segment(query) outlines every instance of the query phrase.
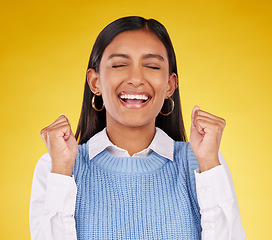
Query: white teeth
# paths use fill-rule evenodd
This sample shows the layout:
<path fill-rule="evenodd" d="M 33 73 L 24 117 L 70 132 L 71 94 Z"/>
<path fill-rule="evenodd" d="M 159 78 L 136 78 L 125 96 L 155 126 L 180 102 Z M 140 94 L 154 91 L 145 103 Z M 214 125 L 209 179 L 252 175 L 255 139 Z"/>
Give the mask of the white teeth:
<path fill-rule="evenodd" d="M 125 99 L 137 99 L 142 100 L 146 100 L 149 98 L 145 95 L 136 95 L 128 94 L 124 94 L 120 96 L 120 98 Z"/>

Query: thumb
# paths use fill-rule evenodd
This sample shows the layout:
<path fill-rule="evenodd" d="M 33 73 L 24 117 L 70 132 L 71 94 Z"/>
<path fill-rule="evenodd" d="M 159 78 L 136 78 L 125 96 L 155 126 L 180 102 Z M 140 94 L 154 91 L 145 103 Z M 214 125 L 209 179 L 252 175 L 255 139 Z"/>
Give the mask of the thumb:
<path fill-rule="evenodd" d="M 194 123 L 196 112 L 196 111 L 200 109 L 201 108 L 197 105 L 196 104 L 193 108 L 191 116 L 191 129 L 194 129 L 195 127 Z"/>

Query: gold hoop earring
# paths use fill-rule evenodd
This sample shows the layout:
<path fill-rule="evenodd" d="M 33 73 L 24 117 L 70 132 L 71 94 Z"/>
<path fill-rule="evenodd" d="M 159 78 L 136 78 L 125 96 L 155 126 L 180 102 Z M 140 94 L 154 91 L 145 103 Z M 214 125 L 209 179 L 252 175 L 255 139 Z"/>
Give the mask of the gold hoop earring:
<path fill-rule="evenodd" d="M 92 106 L 94 109 L 94 110 L 98 111 L 102 111 L 104 108 L 104 101 L 102 106 L 101 109 L 97 109 L 95 105 L 95 97 L 98 96 L 94 94 L 92 100 Z"/>
<path fill-rule="evenodd" d="M 167 116 L 171 114 L 173 112 L 174 108 L 174 102 L 171 97 L 167 97 L 167 99 L 171 100 L 171 104 L 172 106 L 171 111 L 167 113 L 162 113 L 160 110 L 160 114 L 164 115 L 162 116 Z"/>

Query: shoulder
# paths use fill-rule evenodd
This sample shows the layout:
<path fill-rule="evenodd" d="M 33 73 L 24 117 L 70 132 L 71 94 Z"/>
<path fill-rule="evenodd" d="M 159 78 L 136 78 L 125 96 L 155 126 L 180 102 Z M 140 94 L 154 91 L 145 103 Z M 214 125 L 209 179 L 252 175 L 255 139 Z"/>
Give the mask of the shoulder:
<path fill-rule="evenodd" d="M 199 168 L 197 160 L 192 150 L 191 151 L 190 143 L 188 142 L 174 141 L 174 160 L 183 168 L 185 172 L 189 173 L 191 176 L 193 173 L 193 171 Z"/>
<path fill-rule="evenodd" d="M 82 144 L 79 144 L 78 147 L 78 154 L 76 160 L 76 161 L 81 160 L 86 160 L 86 159 L 89 155 L 89 141 L 91 140 L 88 140 L 88 141 Z"/>
<path fill-rule="evenodd" d="M 79 144 L 78 147 L 78 151 L 79 149 L 78 155 L 84 155 L 89 153 L 89 141 L 91 140 L 88 140 L 88 141 L 82 144 Z"/>
<path fill-rule="evenodd" d="M 186 148 L 189 143 L 189 142 L 175 141 L 174 142 L 174 146 L 175 150 L 174 148 L 175 151 L 180 151 L 182 149 Z"/>
<path fill-rule="evenodd" d="M 77 180 L 78 177 L 78 173 L 83 171 L 84 168 L 85 170 L 89 162 L 89 141 L 90 141 L 89 139 L 86 143 L 80 144 L 78 146 L 78 154 L 75 160 L 74 166 L 73 169 L 73 174 Z"/>
<path fill-rule="evenodd" d="M 190 144 L 189 142 L 174 141 L 174 157 L 175 159 L 190 160 L 188 159 L 196 160 L 195 157 L 195 156 L 191 149 Z"/>
<path fill-rule="evenodd" d="M 175 144 L 174 159 L 178 164 L 180 167 L 181 175 L 183 176 L 190 193 L 195 202 L 196 206 L 198 206 L 197 199 L 196 188 L 195 177 L 195 173 L 194 173 L 196 169 L 200 169 L 196 158 L 192 150 L 191 151 L 190 143 L 188 142 L 183 142 L 175 141 Z"/>

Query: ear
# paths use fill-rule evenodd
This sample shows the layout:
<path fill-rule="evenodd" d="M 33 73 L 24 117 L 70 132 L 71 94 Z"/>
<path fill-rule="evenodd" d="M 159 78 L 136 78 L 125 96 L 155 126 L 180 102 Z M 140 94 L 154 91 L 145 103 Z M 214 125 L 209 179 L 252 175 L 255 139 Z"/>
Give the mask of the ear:
<path fill-rule="evenodd" d="M 91 91 L 95 94 L 101 93 L 100 88 L 100 82 L 99 75 L 93 68 L 89 68 L 87 71 L 87 81 Z"/>
<path fill-rule="evenodd" d="M 175 90 L 178 86 L 178 78 L 176 74 L 174 73 L 172 73 L 169 78 L 168 83 L 167 89 L 166 91 L 166 95 L 167 97 L 171 97 L 173 94 Z"/>

